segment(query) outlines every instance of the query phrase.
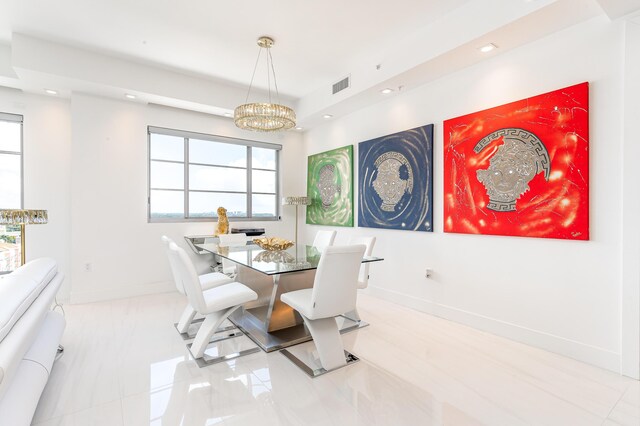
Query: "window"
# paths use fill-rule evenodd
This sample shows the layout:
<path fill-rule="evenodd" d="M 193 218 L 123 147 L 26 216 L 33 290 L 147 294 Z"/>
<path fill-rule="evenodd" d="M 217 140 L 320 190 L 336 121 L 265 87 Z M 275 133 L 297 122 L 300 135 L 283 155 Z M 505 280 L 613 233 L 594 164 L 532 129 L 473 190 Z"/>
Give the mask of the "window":
<path fill-rule="evenodd" d="M 23 117 L 19 115 L 0 113 L 0 209 L 21 209 L 23 205 L 23 169 L 22 146 L 22 129 Z M 21 261 L 21 234 L 19 225 L 0 225 L 0 272 L 12 271 L 21 265 Z"/>
<path fill-rule="evenodd" d="M 281 145 L 160 128 L 149 126 L 148 130 L 149 146 L 149 176 L 148 209 L 150 222 L 217 219 L 217 208 L 221 206 L 227 208 L 227 215 L 234 220 L 277 220 L 279 213 L 279 155 Z"/>

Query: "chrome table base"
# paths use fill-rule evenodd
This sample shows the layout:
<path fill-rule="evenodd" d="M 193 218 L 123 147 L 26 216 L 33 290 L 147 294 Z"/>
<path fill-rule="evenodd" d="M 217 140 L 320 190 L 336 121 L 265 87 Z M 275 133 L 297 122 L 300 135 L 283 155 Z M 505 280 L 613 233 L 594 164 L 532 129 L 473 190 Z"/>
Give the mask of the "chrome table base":
<path fill-rule="evenodd" d="M 262 313 L 260 308 L 252 309 L 238 310 L 229 316 L 229 320 L 239 328 L 249 338 L 265 352 L 271 352 L 312 340 L 311 335 L 303 324 L 300 324 L 280 330 L 268 332 L 266 323 L 261 319 Z M 340 334 L 343 334 L 370 325 L 364 321 L 357 322 L 347 318 L 337 318 L 343 323 L 339 325 Z"/>

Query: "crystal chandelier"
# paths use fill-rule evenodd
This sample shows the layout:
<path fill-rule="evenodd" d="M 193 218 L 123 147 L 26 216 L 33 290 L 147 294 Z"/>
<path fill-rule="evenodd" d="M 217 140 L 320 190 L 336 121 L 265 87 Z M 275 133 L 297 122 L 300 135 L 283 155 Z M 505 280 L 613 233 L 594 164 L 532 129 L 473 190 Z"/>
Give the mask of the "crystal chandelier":
<path fill-rule="evenodd" d="M 271 73 L 273 76 L 273 82 L 278 102 L 279 102 L 279 95 L 274 67 L 270 49 L 274 44 L 274 40 L 268 36 L 263 36 L 258 39 L 257 43 L 260 48 L 251 80 L 245 103 L 235 108 L 234 115 L 234 122 L 238 128 L 255 131 L 271 132 L 292 129 L 296 124 L 296 116 L 294 111 L 290 108 L 284 105 L 277 103 L 272 103 L 271 96 Z M 260 58 L 263 49 L 266 49 L 267 72 L 268 88 L 268 103 L 248 103 L 249 97 L 256 71 Z"/>

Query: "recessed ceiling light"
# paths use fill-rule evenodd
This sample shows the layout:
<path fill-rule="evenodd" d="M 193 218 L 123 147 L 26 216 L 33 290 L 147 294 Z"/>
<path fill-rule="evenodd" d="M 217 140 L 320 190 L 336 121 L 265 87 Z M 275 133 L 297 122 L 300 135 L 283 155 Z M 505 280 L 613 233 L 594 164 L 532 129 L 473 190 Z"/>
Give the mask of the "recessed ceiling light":
<path fill-rule="evenodd" d="M 393 89 L 389 88 L 386 88 L 380 91 L 382 92 L 380 93 L 385 94 L 389 94 L 393 92 Z"/>
<path fill-rule="evenodd" d="M 490 52 L 491 51 L 497 48 L 496 44 L 490 43 L 489 44 L 482 46 L 479 50 L 484 53 Z"/>
<path fill-rule="evenodd" d="M 45 92 L 48 94 L 52 95 L 56 95 L 59 93 L 55 90 L 49 89 L 45 89 Z"/>
<path fill-rule="evenodd" d="M 323 117 L 325 119 L 329 119 L 333 117 L 332 115 L 328 114 L 324 114 Z"/>
<path fill-rule="evenodd" d="M 294 129 L 298 130 L 303 130 L 303 128 L 299 126 Z"/>
<path fill-rule="evenodd" d="M 129 94 L 125 94 L 125 97 L 128 99 L 133 100 L 137 98 L 135 95 Z"/>

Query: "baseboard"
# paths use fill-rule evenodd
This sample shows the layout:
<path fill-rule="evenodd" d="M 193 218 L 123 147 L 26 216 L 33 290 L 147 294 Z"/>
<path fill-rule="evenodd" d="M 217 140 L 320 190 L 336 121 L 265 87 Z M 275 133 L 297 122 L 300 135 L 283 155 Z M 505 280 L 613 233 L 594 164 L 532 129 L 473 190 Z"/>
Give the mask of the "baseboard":
<path fill-rule="evenodd" d="M 125 298 L 153 294 L 175 291 L 175 284 L 171 281 L 159 282 L 142 285 L 135 285 L 123 287 L 119 287 L 102 290 L 86 292 L 71 292 L 70 297 L 70 304 L 76 304 L 87 303 Z"/>
<path fill-rule="evenodd" d="M 470 312 L 453 307 L 436 303 L 379 287 L 369 286 L 369 294 L 423 312 L 427 313 L 513 340 L 549 351 L 609 370 L 620 373 L 620 354 L 604 349 L 525 327 Z"/>

